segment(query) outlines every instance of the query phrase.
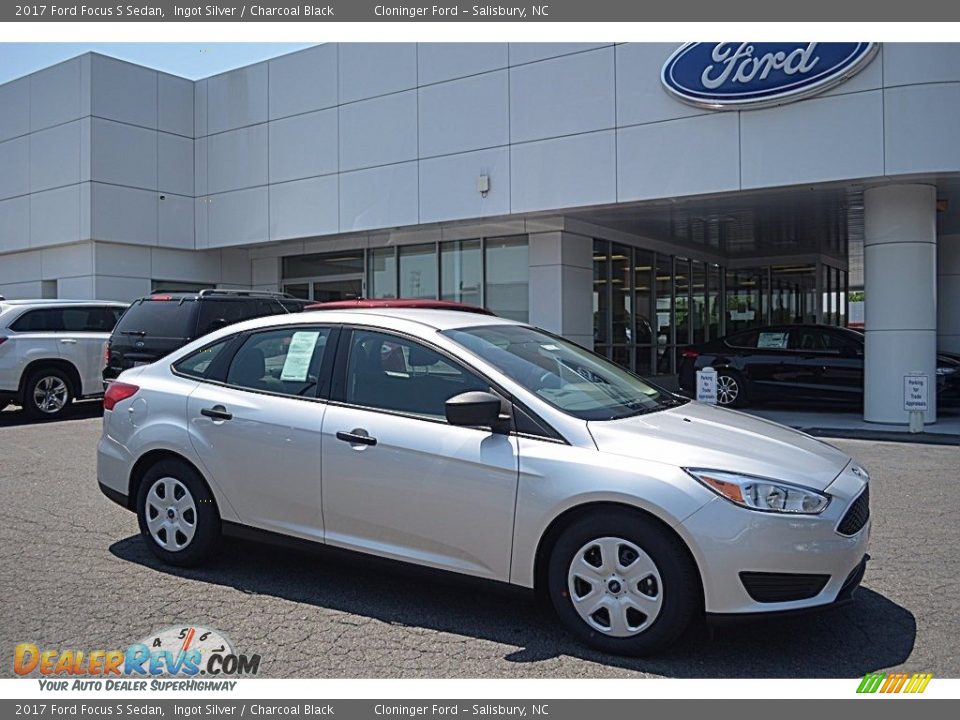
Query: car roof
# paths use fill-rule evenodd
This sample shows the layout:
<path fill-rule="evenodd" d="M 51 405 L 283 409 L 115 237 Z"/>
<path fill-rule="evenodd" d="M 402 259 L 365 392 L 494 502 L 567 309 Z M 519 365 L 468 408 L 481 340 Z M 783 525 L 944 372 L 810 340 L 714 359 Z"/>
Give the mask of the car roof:
<path fill-rule="evenodd" d="M 20 299 L 18 300 L 4 300 L 0 302 L 3 306 L 19 307 L 32 306 L 41 307 L 45 306 L 52 307 L 63 306 L 86 305 L 108 306 L 119 307 L 127 307 L 129 303 L 117 301 L 101 300 L 81 300 L 59 299 Z"/>
<path fill-rule="evenodd" d="M 239 332 L 287 324 L 324 323 L 368 325 L 389 329 L 422 333 L 425 328 L 440 331 L 473 327 L 499 325 L 525 325 L 520 322 L 496 316 L 459 311 L 428 309 L 396 308 L 377 308 L 372 309 L 320 310 L 307 310 L 303 312 L 259 317 L 231 325 L 206 336 L 208 340 L 227 336 Z"/>
<path fill-rule="evenodd" d="M 357 298 L 355 299 L 321 302 L 315 302 L 307 306 L 306 310 L 362 309 L 393 308 L 445 309 L 480 314 L 490 316 L 495 315 L 490 310 L 476 305 L 452 301 L 422 298 L 417 299 L 409 298 L 385 298 L 381 299 Z"/>

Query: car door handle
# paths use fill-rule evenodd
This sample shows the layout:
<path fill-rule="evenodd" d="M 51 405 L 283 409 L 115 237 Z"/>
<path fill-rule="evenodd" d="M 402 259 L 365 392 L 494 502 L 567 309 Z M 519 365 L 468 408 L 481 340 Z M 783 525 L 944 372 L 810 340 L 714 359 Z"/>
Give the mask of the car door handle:
<path fill-rule="evenodd" d="M 228 412 L 225 407 L 221 405 L 218 405 L 211 408 L 204 408 L 200 410 L 201 415 L 217 420 L 229 420 L 233 417 L 232 413 Z"/>
<path fill-rule="evenodd" d="M 60 343 L 65 344 L 76 344 L 78 340 L 74 339 L 62 339 L 61 338 Z"/>
<path fill-rule="evenodd" d="M 336 439 L 353 444 L 359 444 L 373 446 L 377 444 L 377 439 L 368 435 L 351 432 L 340 431 L 336 433 Z"/>

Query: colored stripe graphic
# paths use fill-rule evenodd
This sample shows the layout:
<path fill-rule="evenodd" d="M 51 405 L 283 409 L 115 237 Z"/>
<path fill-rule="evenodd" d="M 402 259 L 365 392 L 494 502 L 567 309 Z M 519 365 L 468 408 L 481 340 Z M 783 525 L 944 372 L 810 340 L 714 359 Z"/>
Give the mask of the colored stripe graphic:
<path fill-rule="evenodd" d="M 893 673 L 888 675 L 884 673 L 868 673 L 863 678 L 856 692 L 869 694 L 874 693 L 890 694 L 901 693 L 915 694 L 923 693 L 933 676 L 929 673 Z"/>

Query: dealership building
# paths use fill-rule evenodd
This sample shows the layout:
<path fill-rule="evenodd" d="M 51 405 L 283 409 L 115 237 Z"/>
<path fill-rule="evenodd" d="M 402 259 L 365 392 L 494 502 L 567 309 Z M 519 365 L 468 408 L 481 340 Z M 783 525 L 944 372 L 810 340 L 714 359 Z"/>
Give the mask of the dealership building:
<path fill-rule="evenodd" d="M 682 347 L 755 326 L 803 322 L 845 325 L 849 289 L 865 291 L 866 420 L 904 423 L 903 376 L 915 370 L 934 378 L 936 349 L 960 352 L 960 44 L 699 43 L 695 51 L 672 44 L 409 44 L 325 44 L 194 82 L 91 52 L 0 86 L 0 295 L 16 297 L 130 299 L 156 291 L 222 287 L 280 291 L 319 300 L 353 297 L 428 297 L 468 302 L 561 333 L 645 375 L 672 376 Z M 937 419 L 933 396 L 926 421 Z"/>

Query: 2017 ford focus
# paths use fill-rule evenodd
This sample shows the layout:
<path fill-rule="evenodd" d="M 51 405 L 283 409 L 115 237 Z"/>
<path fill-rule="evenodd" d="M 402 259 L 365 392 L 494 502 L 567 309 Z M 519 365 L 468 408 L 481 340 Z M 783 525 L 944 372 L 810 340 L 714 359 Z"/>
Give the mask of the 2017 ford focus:
<path fill-rule="evenodd" d="M 765 613 L 828 606 L 848 598 L 862 577 L 870 528 L 867 472 L 840 450 L 796 431 L 732 411 L 696 404 L 664 391 L 566 340 L 527 325 L 486 315 L 442 310 L 374 309 L 314 312 L 253 320 L 212 333 L 151 365 L 126 371 L 108 388 L 97 465 L 100 488 L 109 498 L 137 513 L 143 540 L 160 559 L 178 566 L 206 561 L 221 536 L 252 529 L 544 590 L 564 625 L 583 640 L 608 652 L 646 654 L 674 642 L 695 615 Z"/>

